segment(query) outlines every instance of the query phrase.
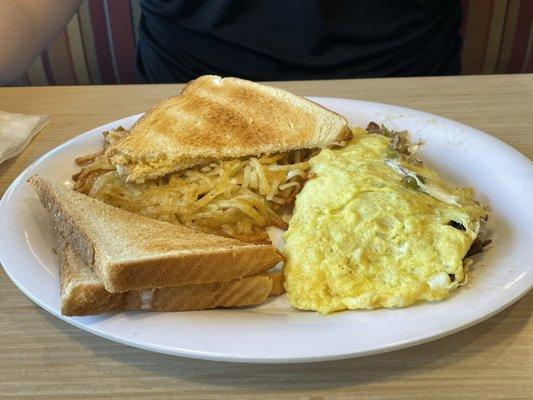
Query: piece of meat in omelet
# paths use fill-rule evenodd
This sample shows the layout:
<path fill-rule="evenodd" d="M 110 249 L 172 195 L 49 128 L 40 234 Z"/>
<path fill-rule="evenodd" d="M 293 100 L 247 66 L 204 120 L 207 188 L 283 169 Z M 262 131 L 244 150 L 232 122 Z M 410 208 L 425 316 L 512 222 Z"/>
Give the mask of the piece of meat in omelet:
<path fill-rule="evenodd" d="M 405 307 L 419 300 L 437 301 L 446 298 L 465 278 L 465 257 L 479 232 L 488 212 L 473 200 L 473 190 L 464 188 L 449 188 L 438 175 L 407 152 L 405 144 L 400 147 L 397 135 L 386 136 L 355 128 L 353 139 L 342 149 L 324 149 L 310 161 L 315 177 L 307 182 L 296 200 L 294 213 L 284 237 L 286 289 L 290 304 L 296 308 L 327 313 L 348 309 L 373 309 L 383 307 Z"/>

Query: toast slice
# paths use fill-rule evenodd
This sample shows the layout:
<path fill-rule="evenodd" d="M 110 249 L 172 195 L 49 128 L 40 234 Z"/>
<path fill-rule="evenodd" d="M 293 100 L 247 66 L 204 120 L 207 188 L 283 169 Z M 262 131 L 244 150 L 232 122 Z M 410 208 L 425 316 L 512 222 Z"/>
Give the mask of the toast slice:
<path fill-rule="evenodd" d="M 283 278 L 281 273 L 264 273 L 230 281 L 168 288 L 160 288 L 129 291 L 121 293 L 109 293 L 90 266 L 83 261 L 81 257 L 59 234 L 57 252 L 59 256 L 60 294 L 60 306 L 62 315 L 69 316 L 84 316 L 100 314 L 113 311 L 135 310 L 146 311 L 189 311 L 209 309 L 223 307 L 240 307 L 261 304 L 269 297 L 280 294 L 279 289 Z"/>
<path fill-rule="evenodd" d="M 29 180 L 53 220 L 55 226 L 78 253 L 84 262 L 90 265 L 103 284 L 106 290 L 112 293 L 158 287 L 171 287 L 194 284 L 222 282 L 253 275 L 266 271 L 282 260 L 281 253 L 272 245 L 254 245 L 227 238 L 201 233 L 185 227 L 156 220 L 113 207 L 61 185 L 53 183 L 35 174 Z"/>
<path fill-rule="evenodd" d="M 139 183 L 196 165 L 219 159 L 255 156 L 302 149 L 322 148 L 342 143 L 352 135 L 345 118 L 313 102 L 284 90 L 236 78 L 223 78 L 219 76 L 207 75 L 190 82 L 179 95 L 166 99 L 148 111 L 131 129 L 129 135 L 109 148 L 107 156 L 125 180 Z"/>

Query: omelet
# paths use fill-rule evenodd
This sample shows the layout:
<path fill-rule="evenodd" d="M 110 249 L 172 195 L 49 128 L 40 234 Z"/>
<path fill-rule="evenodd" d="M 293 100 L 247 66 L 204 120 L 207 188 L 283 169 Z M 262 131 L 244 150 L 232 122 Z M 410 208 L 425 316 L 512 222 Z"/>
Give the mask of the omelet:
<path fill-rule="evenodd" d="M 451 187 L 436 173 L 411 154 L 403 137 L 389 131 L 354 129 L 353 139 L 341 149 L 325 149 L 310 160 L 313 178 L 308 181 L 296 199 L 294 212 L 284 236 L 285 272 L 285 286 L 290 304 L 297 309 L 318 311 L 323 314 L 349 309 L 370 309 L 408 306 L 420 300 L 439 301 L 444 299 L 465 280 L 468 262 L 465 257 L 478 236 L 488 212 L 473 199 L 473 189 Z"/>

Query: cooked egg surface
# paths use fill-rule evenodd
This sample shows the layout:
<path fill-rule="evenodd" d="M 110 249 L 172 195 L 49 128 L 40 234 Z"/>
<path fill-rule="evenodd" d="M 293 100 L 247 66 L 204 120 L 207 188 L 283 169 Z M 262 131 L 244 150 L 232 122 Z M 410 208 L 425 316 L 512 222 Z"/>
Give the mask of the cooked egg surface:
<path fill-rule="evenodd" d="M 289 301 L 293 307 L 304 310 L 316 310 L 323 314 L 348 309 L 373 309 L 383 307 L 405 307 L 419 300 L 437 301 L 443 299 L 465 279 L 463 259 L 480 230 L 480 219 L 486 216 L 486 211 L 473 201 L 471 189 L 454 189 L 447 186 L 438 175 L 420 163 L 409 161 L 409 157 L 391 158 L 389 146 L 391 139 L 377 134 L 368 134 L 362 129 L 354 129 L 354 137 L 343 149 L 326 149 L 310 160 L 315 177 L 308 181 L 296 200 L 294 213 L 284 238 L 286 288 Z M 411 183 L 405 178 L 412 175 Z"/>

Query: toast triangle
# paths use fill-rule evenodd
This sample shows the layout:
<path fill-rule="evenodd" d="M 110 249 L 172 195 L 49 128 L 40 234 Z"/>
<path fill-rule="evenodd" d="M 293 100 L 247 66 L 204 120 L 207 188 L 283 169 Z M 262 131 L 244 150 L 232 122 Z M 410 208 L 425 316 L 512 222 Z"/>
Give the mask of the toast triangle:
<path fill-rule="evenodd" d="M 80 256 L 83 261 L 91 266 L 108 292 L 120 292 L 150 288 L 168 287 L 228 281 L 264 272 L 277 264 L 282 258 L 281 253 L 272 245 L 254 245 L 227 238 L 197 232 L 189 228 L 152 219 L 110 206 L 100 201 L 74 191 L 65 186 L 53 183 L 35 174 L 29 180 L 53 220 L 55 226 Z"/>
<path fill-rule="evenodd" d="M 134 125 L 127 136 L 108 149 L 107 156 L 126 181 L 140 182 L 217 159 L 255 156 L 301 149 L 322 148 L 338 144 L 350 137 L 351 133 L 345 118 L 311 101 L 284 90 L 237 78 L 206 75 L 190 82 L 179 95 L 166 99 L 149 110 Z"/>
<path fill-rule="evenodd" d="M 280 293 L 276 291 L 276 284 L 280 277 L 280 273 L 263 273 L 230 281 L 166 288 L 159 288 L 129 291 L 120 293 L 109 293 L 90 266 L 86 264 L 69 243 L 65 241 L 59 232 L 57 250 L 59 258 L 60 293 L 60 306 L 62 314 L 68 316 L 81 316 L 94 315 L 114 311 L 134 310 L 145 311 L 189 311 L 209 309 L 223 307 L 240 307 L 261 304 L 269 297 Z"/>

